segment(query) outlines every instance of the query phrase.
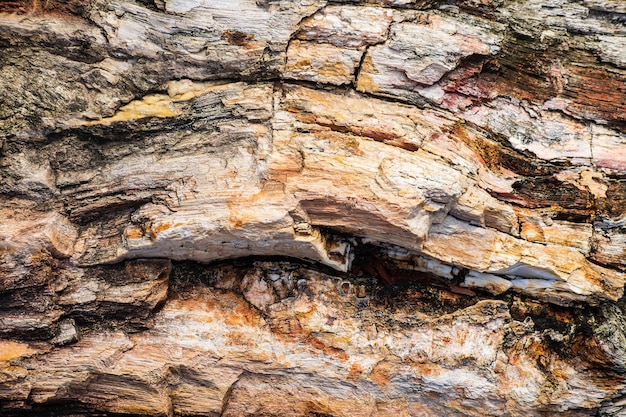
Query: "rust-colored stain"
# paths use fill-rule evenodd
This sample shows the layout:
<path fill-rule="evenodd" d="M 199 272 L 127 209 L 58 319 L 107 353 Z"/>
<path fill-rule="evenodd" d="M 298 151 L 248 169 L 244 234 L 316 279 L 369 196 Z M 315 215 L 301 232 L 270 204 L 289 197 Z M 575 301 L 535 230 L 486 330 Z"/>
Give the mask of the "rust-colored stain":
<path fill-rule="evenodd" d="M 523 222 L 521 228 L 521 236 L 525 239 L 531 241 L 536 241 L 543 242 L 545 239 L 543 229 L 536 224 L 531 222 Z"/>
<path fill-rule="evenodd" d="M 156 234 L 157 234 L 163 231 L 167 230 L 171 228 L 171 224 L 167 222 L 162 222 L 164 223 L 160 223 L 152 229 L 153 233 Z"/>
<path fill-rule="evenodd" d="M 371 372 L 368 378 L 382 387 L 387 386 L 390 382 L 392 374 L 392 365 L 388 362 L 382 361 L 377 364 Z"/>
<path fill-rule="evenodd" d="M 354 381 L 358 380 L 362 374 L 364 370 L 362 366 L 358 363 L 354 362 L 351 366 L 348 373 L 348 379 Z"/>
<path fill-rule="evenodd" d="M 286 110 L 290 112 L 295 114 L 299 121 L 303 122 L 304 123 L 316 123 L 317 119 L 315 115 L 309 113 L 301 112 L 300 110 L 290 107 L 286 107 Z"/>
<path fill-rule="evenodd" d="M 13 359 L 35 352 L 35 350 L 31 349 L 28 344 L 24 343 L 20 343 L 11 341 L 4 341 L 0 340 L 0 362 L 4 362 Z"/>
<path fill-rule="evenodd" d="M 626 122 L 626 78 L 625 72 L 609 71 L 605 68 L 596 68 L 578 63 L 567 67 L 567 82 L 564 88 L 563 96 L 572 100 L 572 104 L 567 109 L 580 117 L 597 117 L 624 126 Z M 595 60 L 594 56 L 589 58 L 590 61 Z"/>
<path fill-rule="evenodd" d="M 354 132 L 341 125 L 317 123 L 323 126 L 331 128 L 331 131 L 321 132 L 315 132 L 313 135 L 322 140 L 328 140 L 330 144 L 330 149 L 336 151 L 345 151 L 352 155 L 363 155 L 364 153 L 360 149 L 360 144 L 357 137 L 349 134 L 345 134 L 344 132 L 349 133 L 354 133 L 359 134 L 359 132 L 355 130 Z"/>
<path fill-rule="evenodd" d="M 437 297 L 439 303 L 442 304 L 449 303 L 454 304 L 458 303 L 460 299 L 463 295 L 468 295 L 466 294 L 461 294 L 451 291 L 447 291 L 444 289 L 442 289 L 436 293 Z"/>
<path fill-rule="evenodd" d="M 611 368 L 614 364 L 614 359 L 609 356 L 606 351 L 606 348 L 600 344 L 596 337 L 586 337 L 581 334 L 576 337 L 571 346 L 572 354 L 584 360 L 590 364 L 602 368 Z"/>
<path fill-rule="evenodd" d="M 159 223 L 150 229 L 149 232 L 151 238 L 156 238 L 158 234 L 164 231 L 169 230 L 172 226 L 172 224 L 168 222 L 162 222 L 164 223 Z M 174 227 L 182 225 L 179 222 L 176 226 L 175 224 Z"/>
<path fill-rule="evenodd" d="M 133 239 L 138 239 L 143 238 L 144 234 L 143 230 L 139 227 L 128 227 L 124 232 L 126 238 Z"/>
<path fill-rule="evenodd" d="M 305 339 L 306 343 L 312 346 L 316 349 L 327 355 L 335 357 L 340 360 L 345 361 L 349 359 L 349 355 L 341 349 L 326 345 L 323 341 L 318 338 L 314 336 L 310 336 Z"/>
<path fill-rule="evenodd" d="M 333 77 L 337 76 L 342 77 L 349 77 L 351 74 L 351 68 L 342 64 L 342 63 L 338 62 L 333 64 L 326 63 L 323 65 L 316 71 L 320 76 Z"/>
<path fill-rule="evenodd" d="M 236 331 L 226 332 L 225 336 L 227 340 L 230 345 L 238 346 L 255 347 L 256 345 L 253 340 L 251 340 L 248 336 L 241 332 Z"/>
<path fill-rule="evenodd" d="M 283 342 L 302 343 L 310 336 L 310 333 L 302 328 L 299 321 L 293 317 L 286 316 L 284 317 L 274 318 L 269 321 L 271 332 L 275 335 L 277 339 Z"/>
<path fill-rule="evenodd" d="M 550 354 L 550 353 L 544 341 L 540 339 L 533 336 L 528 337 L 517 342 L 524 345 L 519 345 L 517 351 L 521 352 L 524 356 L 533 360 L 545 360 L 546 355 Z M 528 360 L 527 359 L 517 358 L 513 354 L 509 361 L 511 364 L 514 357 L 516 361 L 517 359 L 522 363 Z"/>
<path fill-rule="evenodd" d="M 451 340 L 447 343 L 453 342 L 451 341 L 456 340 L 457 343 L 462 345 L 466 343 L 467 337 L 471 334 L 470 329 L 466 326 L 465 326 L 458 328 L 458 329 L 455 333 L 455 338 L 448 338 Z M 446 337 L 448 336 L 444 336 L 444 340 Z"/>
<path fill-rule="evenodd" d="M 19 0 L 15 1 L 0 1 L 0 13 L 10 13 L 36 15 L 41 15 L 56 16 L 64 18 L 75 18 L 80 16 L 86 5 L 84 0 Z"/>
<path fill-rule="evenodd" d="M 284 195 L 285 183 L 272 179 L 262 183 L 259 191 L 253 194 L 245 196 L 241 196 L 225 201 L 230 212 L 229 219 L 232 226 L 237 229 L 241 228 L 245 224 L 255 219 L 257 215 L 257 207 L 261 207 L 272 199 L 280 198 Z M 262 202 L 265 198 L 266 202 Z"/>
<path fill-rule="evenodd" d="M 176 296 L 169 301 L 174 309 L 183 309 L 189 311 L 199 311 L 212 312 L 214 311 L 221 315 L 222 310 L 226 309 L 225 305 L 239 302 L 239 300 L 230 294 L 220 294 L 217 295 L 220 299 L 216 299 L 216 295 L 210 294 L 201 298 L 180 298 Z M 205 319 L 209 323 L 214 321 L 213 317 Z"/>
<path fill-rule="evenodd" d="M 459 286 L 458 285 L 450 284 L 449 287 L 450 292 L 461 295 L 470 296 L 476 296 L 476 293 L 470 289 Z"/>
<path fill-rule="evenodd" d="M 508 358 L 508 363 L 511 365 L 515 366 L 522 365 L 524 362 L 524 360 L 519 353 L 512 353 L 514 354 L 510 354 Z"/>
<path fill-rule="evenodd" d="M 366 54 L 365 58 L 363 60 L 361 67 L 360 73 L 357 80 L 357 90 L 363 92 L 376 92 L 380 90 L 380 87 L 373 77 L 369 74 L 375 74 L 378 72 L 373 62 L 370 54 Z"/>
<path fill-rule="evenodd" d="M 397 139 L 397 136 L 389 132 L 382 131 L 370 129 L 363 129 L 360 133 L 364 136 L 371 138 L 378 141 L 384 142 L 391 141 Z"/>
<path fill-rule="evenodd" d="M 287 65 L 286 68 L 287 71 L 291 71 L 299 69 L 306 67 L 310 67 L 312 63 L 310 58 L 306 58 L 297 61 L 293 63 Z"/>
<path fill-rule="evenodd" d="M 410 363 L 410 367 L 417 377 L 425 375 L 426 376 L 437 376 L 441 374 L 441 370 L 439 365 L 431 363 L 418 363 L 412 362 L 414 363 Z"/>
<path fill-rule="evenodd" d="M 238 213 L 233 202 L 229 201 L 228 200 L 227 205 L 229 209 L 230 214 L 229 219 L 231 224 L 235 229 L 239 229 L 241 228 L 243 224 L 243 220 L 241 217 L 240 213 Z"/>
<path fill-rule="evenodd" d="M 486 167 L 495 172 L 499 172 L 500 170 L 499 156 L 501 151 L 496 144 L 492 144 L 479 138 L 474 137 L 477 135 L 470 135 L 465 126 L 460 123 L 454 123 L 449 129 L 445 129 L 445 133 L 455 139 L 458 140 L 473 151 L 477 163 Z"/>
<path fill-rule="evenodd" d="M 228 311 L 228 314 L 225 316 L 224 321 L 227 325 L 249 326 L 253 326 L 258 323 L 259 319 L 258 313 L 250 307 L 249 307 L 247 303 L 241 302 Z"/>
<path fill-rule="evenodd" d="M 254 34 L 251 34 L 239 31 L 233 31 L 227 30 L 222 34 L 221 39 L 224 40 L 233 45 L 240 46 L 244 46 L 251 41 L 254 40 Z"/>

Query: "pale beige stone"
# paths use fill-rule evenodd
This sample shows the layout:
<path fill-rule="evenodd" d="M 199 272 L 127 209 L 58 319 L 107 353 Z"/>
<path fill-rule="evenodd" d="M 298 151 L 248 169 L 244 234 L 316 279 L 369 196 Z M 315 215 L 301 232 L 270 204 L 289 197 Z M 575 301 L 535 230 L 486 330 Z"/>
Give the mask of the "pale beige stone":
<path fill-rule="evenodd" d="M 354 81 L 354 76 L 364 50 L 358 50 L 344 49 L 330 44 L 309 42 L 295 40 L 291 42 L 287 51 L 287 61 L 284 73 L 284 77 L 288 79 L 303 80 L 337 85 L 350 84 Z"/>
<path fill-rule="evenodd" d="M 572 247 L 577 248 L 585 255 L 589 255 L 591 249 L 593 233 L 593 226 L 590 224 L 582 224 L 564 221 L 549 221 L 550 225 L 546 224 L 545 218 L 538 216 L 528 217 L 524 217 L 522 221 L 521 232 L 521 237 L 532 242 L 540 242 Z"/>
<path fill-rule="evenodd" d="M 498 53 L 502 39 L 501 27 L 480 19 L 462 22 L 452 17 L 430 12 L 423 21 L 403 22 L 391 26 L 389 39 L 385 44 L 371 48 L 368 52 L 357 81 L 357 87 L 359 91 L 397 96 L 413 101 L 426 99 L 432 102 L 441 104 L 444 93 L 442 89 L 433 85 L 459 64 L 460 60 L 474 54 L 479 55 L 490 55 Z"/>
<path fill-rule="evenodd" d="M 593 162 L 599 168 L 603 168 L 610 171 L 618 172 L 622 172 L 626 170 L 626 136 L 624 133 L 612 130 L 602 126 L 594 125 L 592 129 L 593 153 Z"/>
<path fill-rule="evenodd" d="M 300 26 L 300 30 L 297 35 L 299 39 L 314 40 L 332 44 L 338 47 L 358 49 L 364 46 L 384 42 L 387 38 L 387 32 L 393 17 L 393 10 L 379 7 L 346 5 L 329 5 L 314 15 L 305 19 Z"/>
<path fill-rule="evenodd" d="M 592 156 L 592 135 L 588 126 L 583 123 L 568 118 L 556 112 L 543 111 L 537 107 L 525 106 L 521 103 L 499 98 L 487 105 L 476 106 L 464 113 L 464 118 L 490 130 L 505 136 L 514 148 L 523 151 L 530 151 L 538 158 L 546 160 L 568 160 L 575 164 L 589 164 Z"/>

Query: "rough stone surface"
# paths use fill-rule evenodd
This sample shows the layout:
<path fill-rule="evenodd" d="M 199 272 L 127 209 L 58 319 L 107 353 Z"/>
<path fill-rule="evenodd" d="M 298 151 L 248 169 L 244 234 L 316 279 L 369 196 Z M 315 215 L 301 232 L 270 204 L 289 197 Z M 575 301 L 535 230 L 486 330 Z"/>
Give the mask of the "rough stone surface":
<path fill-rule="evenodd" d="M 0 334 L 0 415 L 302 416 L 534 416 L 618 416 L 626 413 L 626 344 L 623 294 L 626 272 L 626 8 L 621 0 L 375 0 L 371 1 L 205 0 L 35 0 L 0 2 Z"/>

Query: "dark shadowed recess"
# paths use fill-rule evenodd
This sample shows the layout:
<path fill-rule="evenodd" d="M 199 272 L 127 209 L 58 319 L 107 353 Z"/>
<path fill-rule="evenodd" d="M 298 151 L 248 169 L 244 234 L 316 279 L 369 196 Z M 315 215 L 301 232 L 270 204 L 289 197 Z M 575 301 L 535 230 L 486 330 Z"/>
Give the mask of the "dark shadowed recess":
<path fill-rule="evenodd" d="M 553 330 L 566 332 L 573 328 L 588 335 L 598 323 L 606 322 L 606 306 L 621 311 L 626 309 L 626 298 L 596 306 L 581 304 L 565 307 L 538 301 L 527 296 L 510 291 L 498 296 L 476 289 L 468 289 L 460 286 L 469 270 L 459 269 L 451 280 L 433 274 L 414 270 L 406 263 L 401 264 L 389 258 L 381 248 L 373 245 L 363 244 L 355 247 L 351 271 L 342 273 L 317 262 L 285 257 L 251 256 L 205 264 L 191 261 L 170 261 L 166 259 L 152 259 L 130 260 L 116 264 L 84 268 L 83 277 L 65 284 L 65 290 L 55 291 L 50 283 L 35 282 L 24 287 L 8 289 L 0 292 L 0 318 L 20 306 L 28 306 L 29 311 L 43 315 L 51 311 L 60 311 L 50 325 L 19 330 L 0 329 L 3 337 L 34 341 L 44 341 L 54 338 L 59 320 L 73 319 L 82 334 L 110 328 L 120 328 L 129 333 L 140 332 L 150 327 L 151 317 L 163 307 L 167 300 L 202 287 L 210 287 L 241 293 L 240 287 L 234 284 L 225 289 L 221 280 L 234 278 L 238 282 L 248 273 L 259 270 L 264 274 L 288 271 L 294 282 L 313 273 L 338 281 L 349 281 L 356 287 L 363 286 L 368 295 L 370 305 L 388 309 L 400 309 L 436 315 L 449 314 L 473 305 L 483 300 L 502 300 L 508 304 L 512 319 L 520 321 L 531 318 L 539 330 Z M 140 300 L 133 295 L 132 289 L 128 287 L 126 300 L 114 302 L 108 301 L 106 296 L 87 303 L 73 304 L 59 304 L 59 298 L 87 281 L 105 283 L 107 287 L 122 291 L 125 286 L 136 283 L 152 283 L 152 293 Z M 51 274 L 59 274 L 53 270 Z"/>
<path fill-rule="evenodd" d="M 573 326 L 587 335 L 593 332 L 593 323 L 605 321 L 603 310 L 605 305 L 593 306 L 583 304 L 566 307 L 538 301 L 524 295 L 510 292 L 497 296 L 478 290 L 469 290 L 458 286 L 469 271 L 461 269 L 452 281 L 429 273 L 406 269 L 383 255 L 380 249 L 372 245 L 363 245 L 356 252 L 351 271 L 344 273 L 315 262 L 309 262 L 294 258 L 254 256 L 216 262 L 208 265 L 189 261 L 173 262 L 170 280 L 170 296 L 191 291 L 198 286 L 218 287 L 221 274 L 224 269 L 233 270 L 240 278 L 255 269 L 283 270 L 293 271 L 295 280 L 305 276 L 312 271 L 350 282 L 355 285 L 365 285 L 371 305 L 392 309 L 407 309 L 433 315 L 445 315 L 471 306 L 483 300 L 502 300 L 508 304 L 511 315 L 514 320 L 523 321 L 529 317 L 534 321 L 536 330 L 545 330 L 552 329 L 558 332 L 569 332 Z M 622 298 L 618 302 L 605 304 L 626 311 L 626 299 Z"/>

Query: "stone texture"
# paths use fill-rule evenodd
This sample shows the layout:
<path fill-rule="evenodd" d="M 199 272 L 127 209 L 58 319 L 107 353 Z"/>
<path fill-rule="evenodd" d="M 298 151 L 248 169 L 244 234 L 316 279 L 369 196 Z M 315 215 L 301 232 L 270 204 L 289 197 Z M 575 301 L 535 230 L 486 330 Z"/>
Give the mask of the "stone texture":
<path fill-rule="evenodd" d="M 457 0 L 295 1 L 115 0 L 61 1 L 0 3 L 0 311 L 0 414 L 4 415 L 311 416 L 541 415 L 614 416 L 624 414 L 624 281 L 626 277 L 626 50 L 626 10 L 619 0 Z"/>
<path fill-rule="evenodd" d="M 160 415 L 307 415 L 323 413 L 337 416 L 450 413 L 456 415 L 533 414 L 536 410 L 567 415 L 590 415 L 592 407 L 624 388 L 624 381 L 610 357 L 623 347 L 619 310 L 588 309 L 577 313 L 513 297 L 497 300 L 464 296 L 417 281 L 390 290 L 365 275 L 348 281 L 289 263 L 258 262 L 239 267 L 206 267 L 180 263 L 174 267 L 172 279 L 176 292 L 156 315 L 150 330 L 132 334 L 110 328 L 85 334 L 78 343 L 50 351 L 42 344 L 29 345 L 6 341 L 2 346 L 5 381 L 2 386 L 6 414 L 25 400 L 23 386 L 27 384 L 32 411 L 48 402 L 66 402 L 79 409 L 93 407 L 109 413 Z M 603 326 L 586 335 L 585 324 L 603 316 Z M 242 290 L 251 278 L 258 283 L 256 291 Z"/>

